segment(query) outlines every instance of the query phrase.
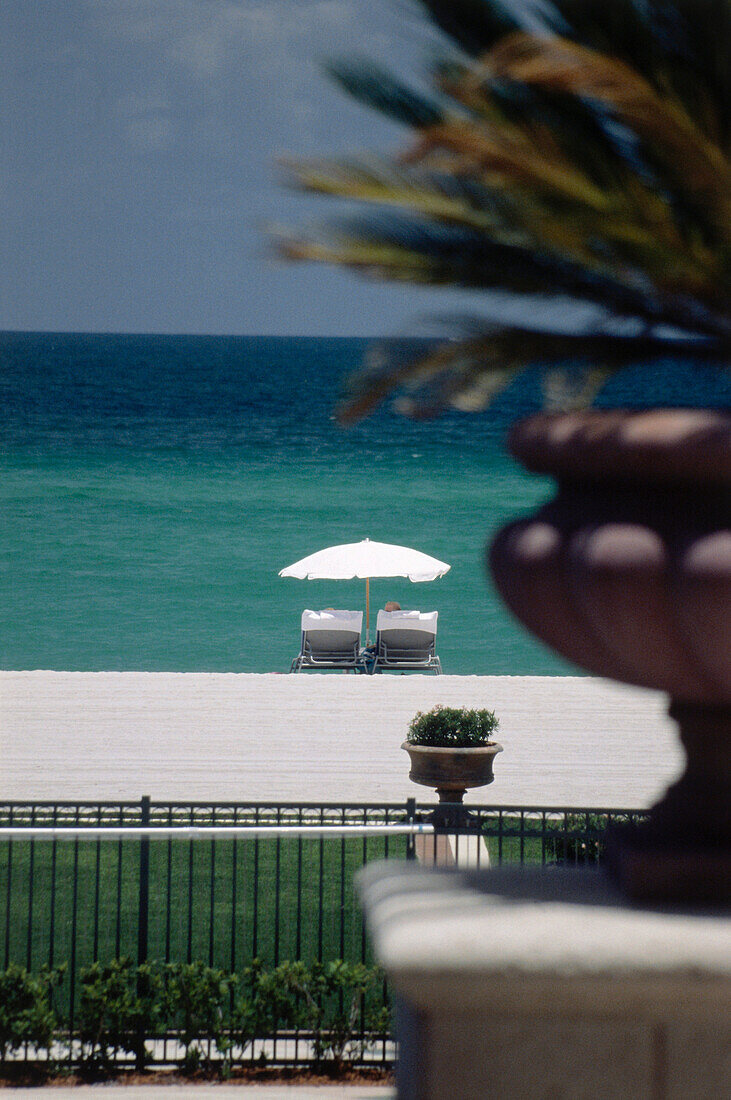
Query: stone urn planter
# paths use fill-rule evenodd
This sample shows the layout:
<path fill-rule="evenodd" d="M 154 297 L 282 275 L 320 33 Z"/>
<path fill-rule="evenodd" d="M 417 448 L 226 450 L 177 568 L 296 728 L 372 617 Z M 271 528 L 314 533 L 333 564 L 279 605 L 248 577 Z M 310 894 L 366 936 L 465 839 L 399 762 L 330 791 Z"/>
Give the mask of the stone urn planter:
<path fill-rule="evenodd" d="M 401 747 L 409 754 L 411 767 L 409 777 L 412 781 L 436 789 L 440 802 L 461 803 L 467 790 L 493 783 L 493 763 L 495 755 L 503 750 L 497 742 L 479 747 L 457 748 L 418 745 L 405 741 Z"/>
<path fill-rule="evenodd" d="M 461 804 L 467 789 L 483 786 L 493 782 L 493 760 L 503 747 L 492 739 L 492 735 L 499 725 L 499 720 L 492 711 L 437 705 L 426 713 L 418 712 L 410 723 L 407 740 L 401 746 L 410 756 L 411 769 L 409 775 L 413 782 L 434 788 L 438 794 L 440 803 Z"/>
<path fill-rule="evenodd" d="M 686 771 L 651 812 L 648 827 L 608 838 L 612 869 L 631 896 L 670 900 L 728 900 L 731 883 L 731 530 L 731 417 L 722 412 L 699 410 L 653 410 L 539 415 L 517 424 L 510 436 L 509 449 L 527 469 L 557 478 L 557 497 L 534 515 L 505 527 L 497 536 L 490 551 L 490 565 L 498 589 L 511 610 L 536 635 L 574 663 L 594 674 L 667 692 L 687 757 Z"/>

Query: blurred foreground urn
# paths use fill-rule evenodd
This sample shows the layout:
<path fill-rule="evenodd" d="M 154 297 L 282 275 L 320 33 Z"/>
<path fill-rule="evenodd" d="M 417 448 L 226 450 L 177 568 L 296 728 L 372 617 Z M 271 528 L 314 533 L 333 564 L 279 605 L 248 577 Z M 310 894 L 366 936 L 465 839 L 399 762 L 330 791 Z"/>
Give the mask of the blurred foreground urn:
<path fill-rule="evenodd" d="M 731 636 L 731 417 L 723 412 L 699 410 L 656 410 L 647 412 L 599 411 L 535 416 L 516 425 L 509 440 L 510 451 L 528 470 L 557 478 L 557 497 L 533 515 L 499 531 L 488 555 L 495 583 L 509 608 L 537 636 L 574 663 L 596 675 L 667 692 L 686 755 L 686 771 L 652 810 L 646 827 L 609 834 L 609 868 L 630 896 L 643 899 L 724 902 L 731 898 Z"/>

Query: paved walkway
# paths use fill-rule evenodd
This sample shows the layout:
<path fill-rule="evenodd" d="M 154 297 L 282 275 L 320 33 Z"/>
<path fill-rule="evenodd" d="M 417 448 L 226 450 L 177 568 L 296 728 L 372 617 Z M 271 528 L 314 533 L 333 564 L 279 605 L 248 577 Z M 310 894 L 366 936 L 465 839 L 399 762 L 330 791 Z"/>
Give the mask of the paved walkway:
<path fill-rule="evenodd" d="M 495 805 L 642 808 L 653 803 L 681 767 L 682 753 L 662 695 L 589 677 L 357 676 L 337 675 L 0 672 L 0 800 L 137 799 L 147 793 L 155 800 L 399 802 L 413 795 L 432 801 L 435 793 L 409 783 L 407 755 L 399 748 L 413 715 L 438 703 L 493 708 L 501 721 L 498 738 L 505 750 L 496 758 L 494 784 L 476 793 L 475 801 Z"/>

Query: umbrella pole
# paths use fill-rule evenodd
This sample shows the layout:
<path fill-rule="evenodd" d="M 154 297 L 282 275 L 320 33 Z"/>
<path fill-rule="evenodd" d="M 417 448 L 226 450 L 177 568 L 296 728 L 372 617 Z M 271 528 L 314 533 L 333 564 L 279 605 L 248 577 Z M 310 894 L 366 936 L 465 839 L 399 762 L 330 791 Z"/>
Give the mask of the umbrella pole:
<path fill-rule="evenodd" d="M 366 644 L 369 645 L 370 643 L 369 628 L 369 578 L 366 578 Z"/>

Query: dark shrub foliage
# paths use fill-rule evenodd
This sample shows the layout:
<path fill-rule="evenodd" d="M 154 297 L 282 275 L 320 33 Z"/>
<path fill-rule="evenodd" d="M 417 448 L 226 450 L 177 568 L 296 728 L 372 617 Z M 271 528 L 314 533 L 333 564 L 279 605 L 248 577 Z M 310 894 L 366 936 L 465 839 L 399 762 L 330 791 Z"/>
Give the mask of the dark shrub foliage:
<path fill-rule="evenodd" d="M 232 990 L 237 983 L 237 976 L 195 961 L 187 964 L 169 964 L 165 969 L 165 981 L 167 993 L 166 1007 L 170 1021 L 178 1032 L 185 1049 L 184 1062 L 185 1069 L 191 1072 L 208 1062 L 212 1043 L 226 1059 L 231 1047 L 229 1021 L 229 1008 Z"/>
<path fill-rule="evenodd" d="M 482 746 L 491 743 L 493 734 L 499 726 L 499 721 L 493 711 L 446 707 L 438 705 L 426 713 L 418 712 L 410 723 L 407 739 L 410 743 L 424 746 L 461 748 Z"/>
<path fill-rule="evenodd" d="M 81 989 L 78 1020 L 79 1037 L 82 1043 L 82 1061 L 87 1069 L 110 1071 L 118 1051 L 134 1054 L 140 1069 L 149 1059 L 144 1043 L 145 1038 L 153 1038 L 160 1033 L 164 1023 L 163 987 L 159 971 L 151 964 L 134 965 L 129 957 L 121 957 L 105 965 L 97 962 L 81 971 Z"/>
<path fill-rule="evenodd" d="M 4 1063 L 8 1056 L 26 1045 L 37 1051 L 50 1049 L 58 1021 L 52 1002 L 52 989 L 62 981 L 63 968 L 52 970 L 45 968 L 36 976 L 19 966 L 11 964 L 8 968 L 0 972 L 0 1063 Z"/>
<path fill-rule="evenodd" d="M 106 963 L 96 962 L 82 970 L 75 1037 L 81 1041 L 80 1064 L 88 1075 L 110 1076 L 134 1059 L 138 1070 L 151 1060 L 145 1043 L 161 1036 L 175 1036 L 183 1047 L 183 1068 L 187 1073 L 215 1066 L 223 1078 L 230 1075 L 232 1062 L 241 1058 L 256 1040 L 266 1040 L 284 1032 L 298 1032 L 311 1043 L 317 1061 L 335 1075 L 345 1070 L 347 1061 L 360 1058 L 368 1047 L 388 1036 L 389 1013 L 382 1003 L 383 974 L 379 969 L 337 960 L 325 964 L 288 961 L 268 970 L 257 959 L 237 974 L 211 967 L 201 962 L 135 965 L 127 956 Z M 49 1051 L 56 1040 L 69 1045 L 69 1019 L 55 1016 L 51 995 L 63 969 L 32 975 L 14 964 L 0 973 L 0 1066 L 10 1054 L 26 1046 Z"/>
<path fill-rule="evenodd" d="M 336 1074 L 343 1071 L 346 1061 L 361 1057 L 370 1043 L 372 1034 L 387 1034 L 390 1026 L 389 1010 L 382 1005 L 372 1006 L 367 1004 L 367 994 L 373 985 L 383 980 L 383 974 L 376 969 L 335 959 L 328 964 L 314 963 L 310 971 L 307 999 L 309 1008 L 308 1025 L 312 1032 L 316 1057 L 319 1063 L 329 1062 Z"/>
<path fill-rule="evenodd" d="M 261 962 L 256 959 L 239 975 L 231 1018 L 231 1041 L 243 1053 L 254 1040 L 272 1037 L 280 1030 L 302 1028 L 307 1022 L 306 994 L 311 976 L 307 967 L 302 961 L 284 962 L 273 970 L 265 970 Z"/>
<path fill-rule="evenodd" d="M 594 814 L 568 815 L 562 826 L 558 827 L 545 838 L 545 861 L 559 864 L 592 865 L 602 862 L 605 848 L 606 821 L 600 816 Z"/>

